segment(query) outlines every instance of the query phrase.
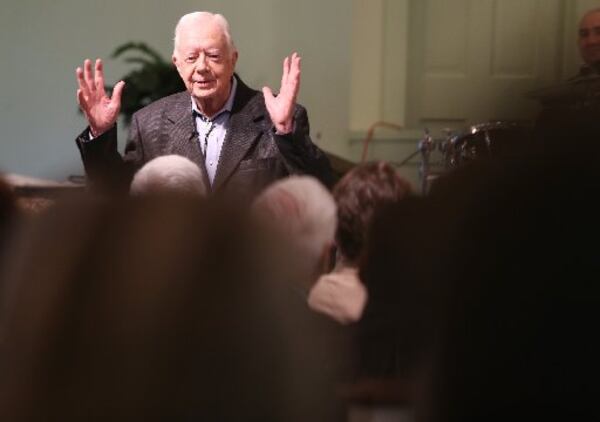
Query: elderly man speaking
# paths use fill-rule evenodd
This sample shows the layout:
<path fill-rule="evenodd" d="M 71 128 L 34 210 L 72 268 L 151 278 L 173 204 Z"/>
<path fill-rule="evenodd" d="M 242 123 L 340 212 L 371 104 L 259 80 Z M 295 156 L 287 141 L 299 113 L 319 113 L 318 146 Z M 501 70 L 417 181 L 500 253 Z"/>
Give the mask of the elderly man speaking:
<path fill-rule="evenodd" d="M 156 101 L 135 113 L 132 119 L 124 156 L 117 152 L 116 121 L 119 113 L 124 81 L 115 84 L 111 99 L 105 93 L 102 61 L 98 58 L 92 71 L 92 61 L 86 59 L 82 68 L 76 69 L 78 83 L 77 100 L 90 126 L 76 138 L 90 185 L 101 191 L 126 191 L 134 173 L 145 163 L 158 156 L 174 154 L 188 158 L 200 167 L 211 192 L 222 192 L 251 196 L 273 181 L 291 174 L 305 173 L 315 176 L 327 185 L 332 185 L 332 172 L 327 157 L 310 139 L 307 111 L 296 102 L 300 84 L 300 57 L 295 53 L 283 60 L 283 72 L 279 94 L 275 96 L 267 86 L 261 92 L 251 89 L 234 73 L 238 52 L 231 37 L 228 23 L 222 15 L 205 12 L 195 12 L 183 16 L 176 25 L 172 60 L 188 90 Z"/>

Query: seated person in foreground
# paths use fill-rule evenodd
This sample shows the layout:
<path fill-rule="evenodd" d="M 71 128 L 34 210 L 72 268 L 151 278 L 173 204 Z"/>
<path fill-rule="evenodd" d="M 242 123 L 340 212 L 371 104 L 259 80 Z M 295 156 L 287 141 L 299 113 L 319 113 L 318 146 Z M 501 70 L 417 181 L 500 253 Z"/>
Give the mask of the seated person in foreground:
<path fill-rule="evenodd" d="M 259 220 L 263 222 L 268 230 L 273 232 L 278 239 L 282 240 L 283 244 L 280 248 L 283 256 L 287 263 L 286 273 L 291 274 L 297 281 L 296 287 L 301 291 L 304 298 L 319 276 L 328 270 L 337 222 L 335 202 L 330 192 L 315 178 L 308 176 L 291 176 L 272 184 L 257 197 L 253 205 L 253 211 Z"/>
<path fill-rule="evenodd" d="M 206 195 L 207 191 L 202 173 L 199 167 L 187 158 L 176 155 L 159 156 L 145 164 L 134 176 L 130 188 L 130 194 L 138 196 L 142 195 L 161 194 L 178 194 L 196 196 L 201 197 Z"/>
<path fill-rule="evenodd" d="M 249 222 L 246 210 L 223 207 L 215 197 L 208 205 L 188 196 L 178 196 L 167 202 L 158 197 L 99 199 L 92 195 L 58 203 L 52 212 L 44 214 L 19 235 L 7 254 L 6 267 L 0 268 L 0 346 L 2 375 L 0 379 L 0 420 L 14 422 L 43 420 L 62 421 L 245 421 L 278 422 L 333 421 L 331 414 L 338 411 L 334 391 L 335 376 L 323 363 L 338 362 L 346 349 L 336 350 L 329 333 L 320 334 L 314 314 L 296 306 L 293 295 L 273 295 L 274 285 L 282 285 L 268 268 L 262 267 L 258 255 L 264 255 L 264 233 Z"/>
<path fill-rule="evenodd" d="M 334 272 L 321 276 L 309 293 L 309 306 L 314 310 L 327 315 L 342 324 L 347 324 L 358 321 L 361 317 L 367 301 L 367 290 L 358 275 L 358 264 L 364 252 L 368 233 L 374 216 L 378 208 L 385 204 L 400 201 L 412 192 L 411 186 L 391 165 L 384 162 L 372 162 L 355 167 L 340 180 L 334 188 L 333 193 L 338 209 L 338 225 L 336 233 L 337 258 Z"/>

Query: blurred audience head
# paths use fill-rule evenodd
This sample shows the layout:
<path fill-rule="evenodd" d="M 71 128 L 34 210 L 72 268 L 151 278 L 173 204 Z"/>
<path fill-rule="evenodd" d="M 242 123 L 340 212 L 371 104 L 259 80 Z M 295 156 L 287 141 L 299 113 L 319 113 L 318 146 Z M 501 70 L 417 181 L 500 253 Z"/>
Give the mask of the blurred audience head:
<path fill-rule="evenodd" d="M 526 158 L 491 167 L 473 166 L 451 174 L 433 195 L 432 199 L 457 197 L 461 190 L 459 206 L 455 205 L 447 224 L 455 227 L 438 252 L 444 259 L 436 262 L 440 281 L 447 286 L 448 295 L 443 317 L 444 328 L 432 362 L 425 403 L 419 406 L 422 421 L 541 420 L 550 418 L 565 420 L 598 420 L 600 413 L 596 404 L 596 384 L 600 371 L 597 356 L 600 351 L 592 335 L 599 323 L 600 292 L 597 281 L 598 261 L 595 249 L 589 247 L 598 236 L 596 219 L 599 211 L 593 197 L 599 186 L 594 164 L 596 155 L 570 160 L 550 154 L 542 157 Z"/>
<path fill-rule="evenodd" d="M 328 263 L 336 229 L 336 206 L 331 193 L 316 178 L 309 176 L 291 176 L 274 183 L 265 189 L 256 199 L 253 204 L 253 210 L 260 220 L 272 227 L 274 231 L 283 237 L 297 253 L 297 258 L 305 273 L 309 274 L 309 284 L 323 271 Z"/>
<path fill-rule="evenodd" d="M 338 249 L 343 260 L 351 264 L 356 265 L 363 252 L 367 236 L 374 214 L 382 205 L 399 201 L 411 194 L 412 190 L 410 183 L 401 176 L 396 169 L 386 162 L 378 161 L 357 166 L 347 173 L 335 186 L 333 190 L 333 195 L 338 208 L 338 227 L 335 235 Z"/>
<path fill-rule="evenodd" d="M 330 352 L 326 344 L 312 338 L 313 326 L 270 289 L 269 273 L 262 273 L 255 258 L 261 247 L 261 232 L 254 229 L 240 212 L 183 196 L 164 201 L 152 197 L 107 201 L 96 199 L 59 204 L 27 227 L 14 245 L 9 267 L 0 276 L 4 278 L 0 325 L 2 340 L 2 376 L 0 380 L 0 419 L 13 421 L 38 420 L 245 420 L 276 421 L 326 420 L 328 382 L 309 355 L 313 346 L 322 357 Z M 311 347 L 299 347 L 310 340 Z"/>
<path fill-rule="evenodd" d="M 135 174 L 130 187 L 131 194 L 136 195 L 171 194 L 176 194 L 198 196 L 202 196 L 206 195 L 207 191 L 205 180 L 201 170 L 198 166 L 188 159 L 182 156 L 176 155 L 167 155 L 158 157 L 148 162 L 141 168 Z"/>

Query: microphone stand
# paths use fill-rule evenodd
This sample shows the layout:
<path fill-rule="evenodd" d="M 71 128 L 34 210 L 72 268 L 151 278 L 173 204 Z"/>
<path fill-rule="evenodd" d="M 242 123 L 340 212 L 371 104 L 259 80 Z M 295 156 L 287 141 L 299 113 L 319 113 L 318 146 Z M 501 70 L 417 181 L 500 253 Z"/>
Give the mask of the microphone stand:
<path fill-rule="evenodd" d="M 422 159 L 419 168 L 419 174 L 421 181 L 421 191 L 424 196 L 427 192 L 428 182 L 430 174 L 430 157 L 431 153 L 434 148 L 434 141 L 428 129 L 426 127 L 424 138 L 418 142 L 417 152 L 421 154 Z"/>

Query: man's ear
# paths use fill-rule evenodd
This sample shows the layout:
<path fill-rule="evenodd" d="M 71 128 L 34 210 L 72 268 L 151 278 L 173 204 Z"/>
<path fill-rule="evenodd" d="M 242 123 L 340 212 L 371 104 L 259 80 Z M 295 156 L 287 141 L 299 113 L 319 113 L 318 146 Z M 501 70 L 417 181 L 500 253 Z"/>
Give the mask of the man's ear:
<path fill-rule="evenodd" d="M 175 54 L 173 54 L 172 58 L 172 62 L 181 78 L 183 79 L 183 75 L 182 75 L 179 67 L 178 64 L 181 63 L 177 58 Z"/>
<path fill-rule="evenodd" d="M 238 57 L 238 52 L 236 49 L 233 53 L 232 59 L 233 65 L 234 69 L 236 64 L 237 63 Z"/>

